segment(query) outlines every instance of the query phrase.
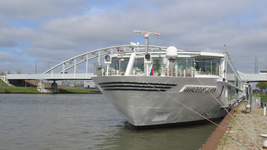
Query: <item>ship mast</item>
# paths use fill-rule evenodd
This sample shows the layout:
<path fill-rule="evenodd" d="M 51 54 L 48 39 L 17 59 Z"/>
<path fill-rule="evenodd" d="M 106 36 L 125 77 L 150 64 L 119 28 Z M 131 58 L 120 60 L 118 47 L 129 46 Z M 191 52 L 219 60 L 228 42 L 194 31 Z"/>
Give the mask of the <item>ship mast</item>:
<path fill-rule="evenodd" d="M 149 35 L 155 35 L 159 36 L 160 34 L 161 33 L 150 32 L 144 31 L 134 30 L 135 33 L 146 34 L 144 35 L 145 39 L 145 50 L 144 65 L 144 71 L 145 75 L 148 75 L 148 66 L 151 62 L 150 59 L 150 55 L 148 53 L 149 37 Z"/>

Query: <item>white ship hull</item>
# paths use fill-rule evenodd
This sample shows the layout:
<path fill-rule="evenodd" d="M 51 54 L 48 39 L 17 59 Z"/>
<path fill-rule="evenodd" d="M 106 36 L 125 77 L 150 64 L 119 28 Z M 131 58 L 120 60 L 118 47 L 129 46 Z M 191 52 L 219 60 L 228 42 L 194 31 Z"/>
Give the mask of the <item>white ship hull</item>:
<path fill-rule="evenodd" d="M 99 76 L 97 77 L 92 77 L 93 81 L 97 84 L 99 88 L 104 95 L 125 119 L 134 126 L 140 126 L 157 125 L 188 122 L 206 120 L 201 115 L 209 119 L 219 118 L 224 116 L 228 113 L 221 106 L 229 104 L 225 97 L 226 86 L 219 82 L 218 83 L 219 77 L 203 78 L 166 77 L 148 76 Z"/>

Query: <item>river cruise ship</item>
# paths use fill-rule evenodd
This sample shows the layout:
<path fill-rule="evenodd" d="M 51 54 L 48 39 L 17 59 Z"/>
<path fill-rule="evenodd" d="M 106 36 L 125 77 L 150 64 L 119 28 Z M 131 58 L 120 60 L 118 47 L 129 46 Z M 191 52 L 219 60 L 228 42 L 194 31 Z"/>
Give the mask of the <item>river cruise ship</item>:
<path fill-rule="evenodd" d="M 148 45 L 148 37 L 145 45 L 141 45 L 133 43 L 127 48 L 123 50 L 118 49 L 117 51 L 105 56 L 104 63 L 99 62 L 95 64 L 95 75 L 92 79 L 103 94 L 124 118 L 131 124 L 135 126 L 142 126 L 159 125 L 190 122 L 208 119 L 213 119 L 225 116 L 231 107 L 240 101 L 243 95 L 243 84 L 227 51 L 219 52 L 213 52 L 209 49 L 201 51 L 191 50 L 190 51 L 172 46 L 167 47 L 161 46 Z"/>

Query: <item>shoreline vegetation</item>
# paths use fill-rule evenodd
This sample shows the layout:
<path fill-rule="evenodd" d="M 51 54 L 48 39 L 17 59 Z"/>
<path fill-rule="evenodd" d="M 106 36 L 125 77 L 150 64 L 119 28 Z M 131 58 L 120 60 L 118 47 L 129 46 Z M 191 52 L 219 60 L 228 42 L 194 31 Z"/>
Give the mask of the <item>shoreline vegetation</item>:
<path fill-rule="evenodd" d="M 38 91 L 36 87 L 11 87 L 4 82 L 0 79 L 0 94 L 45 94 L 47 93 L 42 93 Z M 59 87 L 59 93 L 54 93 L 57 94 L 102 94 L 98 89 L 92 88 L 75 88 L 63 87 Z"/>
<path fill-rule="evenodd" d="M 42 93 L 38 91 L 36 87 L 0 87 L 0 94 L 49 94 L 47 93 Z M 58 93 L 54 93 L 57 94 L 101 94 L 101 92 L 97 89 L 59 89 L 60 92 Z"/>
<path fill-rule="evenodd" d="M 253 97 L 261 97 L 261 101 L 266 102 L 267 102 L 267 95 L 259 94 L 253 94 Z"/>

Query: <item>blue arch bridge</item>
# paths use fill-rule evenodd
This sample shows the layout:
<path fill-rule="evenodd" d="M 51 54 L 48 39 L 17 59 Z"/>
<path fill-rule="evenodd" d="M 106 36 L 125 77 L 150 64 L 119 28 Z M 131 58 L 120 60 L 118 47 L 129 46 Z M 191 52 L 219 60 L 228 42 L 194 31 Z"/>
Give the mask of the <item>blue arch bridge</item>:
<path fill-rule="evenodd" d="M 56 81 L 59 80 L 91 80 L 91 77 L 97 75 L 96 69 L 88 69 L 90 65 L 89 64 L 89 60 L 94 59 L 98 59 L 98 64 L 101 64 L 100 60 L 101 56 L 104 56 L 109 54 L 118 53 L 125 53 L 129 52 L 133 49 L 133 45 L 138 51 L 145 51 L 145 45 L 136 45 L 130 44 L 132 45 L 121 45 L 108 47 L 97 49 L 83 53 L 68 59 L 52 67 L 41 74 L 8 74 L 5 79 L 9 82 L 20 80 L 39 80 L 38 87 L 37 87 L 40 92 L 56 93 L 59 92 Z M 239 74 L 243 82 L 254 82 L 267 81 L 267 74 L 246 74 L 239 72 Z M 150 50 L 155 51 L 164 51 L 168 48 L 165 46 L 148 45 Z M 51 89 L 45 89 L 44 84 L 45 79 L 47 81 L 51 80 L 54 81 L 51 86 Z M 79 65 L 85 67 L 79 68 L 83 71 L 77 71 Z M 73 73 L 67 72 L 69 70 L 73 70 Z M 89 70 L 94 70 L 94 72 L 89 72 Z M 85 72 L 83 73 L 76 73 L 78 72 Z"/>

